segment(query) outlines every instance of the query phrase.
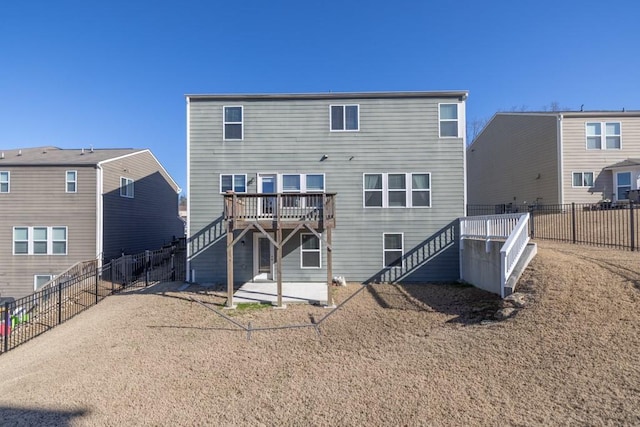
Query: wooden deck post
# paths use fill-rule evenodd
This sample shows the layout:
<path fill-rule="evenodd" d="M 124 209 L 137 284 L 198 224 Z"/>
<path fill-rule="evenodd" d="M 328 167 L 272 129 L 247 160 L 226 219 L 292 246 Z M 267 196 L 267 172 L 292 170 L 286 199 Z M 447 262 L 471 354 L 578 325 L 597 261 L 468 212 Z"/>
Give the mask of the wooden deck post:
<path fill-rule="evenodd" d="M 278 193 L 276 207 L 277 205 L 276 228 L 276 256 L 277 262 L 276 261 L 277 276 L 277 308 L 283 308 L 282 295 L 282 235 L 281 218 L 282 198 L 281 194 Z"/>
<path fill-rule="evenodd" d="M 282 300 L 283 295 L 282 284 L 282 236 L 282 230 L 279 226 L 276 231 L 276 238 L 277 244 L 276 248 L 277 260 L 277 307 L 284 308 Z"/>
<path fill-rule="evenodd" d="M 333 281 L 332 264 L 332 226 L 325 229 L 326 234 L 327 252 L 327 306 L 333 306 L 334 302 L 332 296 L 332 285 Z"/>
<path fill-rule="evenodd" d="M 227 234 L 227 297 L 226 308 L 234 308 L 233 302 L 234 284 L 234 279 L 233 270 L 234 266 L 233 255 L 234 242 L 233 233 L 233 221 L 228 221 Z"/>

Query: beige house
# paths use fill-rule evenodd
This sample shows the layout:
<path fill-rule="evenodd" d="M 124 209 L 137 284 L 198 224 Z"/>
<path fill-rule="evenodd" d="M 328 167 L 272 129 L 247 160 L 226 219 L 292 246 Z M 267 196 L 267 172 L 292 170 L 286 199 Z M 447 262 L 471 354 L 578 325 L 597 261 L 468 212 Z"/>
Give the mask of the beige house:
<path fill-rule="evenodd" d="M 637 197 L 637 191 L 640 187 L 640 111 L 568 111 L 564 112 L 549 112 L 497 113 L 467 149 L 467 185 L 469 205 L 534 204 L 594 203 L 607 199 L 615 203 L 625 203 L 631 198 Z"/>
<path fill-rule="evenodd" d="M 123 253 L 130 254 L 158 248 L 183 235 L 183 223 L 178 217 L 178 186 L 149 149 L 62 149 L 55 147 L 36 147 L 0 151 L 0 296 L 18 298 L 28 295 L 77 262 L 95 259 L 107 262 Z"/>

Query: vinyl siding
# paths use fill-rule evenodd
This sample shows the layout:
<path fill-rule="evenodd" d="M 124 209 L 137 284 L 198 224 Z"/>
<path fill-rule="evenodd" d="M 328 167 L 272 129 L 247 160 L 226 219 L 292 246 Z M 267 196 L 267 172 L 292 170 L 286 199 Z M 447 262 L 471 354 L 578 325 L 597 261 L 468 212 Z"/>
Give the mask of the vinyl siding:
<path fill-rule="evenodd" d="M 178 215 L 178 200 L 177 189 L 172 183 L 170 178 L 148 151 L 144 151 L 131 155 L 103 163 L 103 213 L 104 219 L 103 228 L 104 232 L 103 255 L 107 261 L 124 253 L 131 254 L 157 249 L 184 235 L 184 226 Z M 120 196 L 120 177 L 134 179 L 134 198 L 128 198 Z"/>
<path fill-rule="evenodd" d="M 382 232 L 403 232 L 406 252 L 422 249 L 424 267 L 413 269 L 402 281 L 414 282 L 456 280 L 459 276 L 457 242 L 454 236 L 456 218 L 464 215 L 464 138 L 439 138 L 438 103 L 457 100 L 434 98 L 296 100 L 250 100 L 227 102 L 212 100 L 191 99 L 189 107 L 190 196 L 191 265 L 199 282 L 226 282 L 226 242 L 222 220 L 223 199 L 219 192 L 219 174 L 246 174 L 255 181 L 247 189 L 251 193 L 257 192 L 257 173 L 325 173 L 325 191 L 337 193 L 337 226 L 333 231 L 333 275 L 342 275 L 351 281 L 382 280 Z M 432 208 L 363 209 L 363 173 L 431 172 Z M 300 269 L 299 236 L 295 236 L 285 247 L 283 262 L 283 280 L 326 280 L 326 249 L 323 243 L 322 270 Z M 329 132 L 329 105 L 358 104 L 360 108 L 360 130 L 356 132 Z M 222 109 L 223 105 L 244 105 L 244 141 L 222 141 Z M 234 276 L 237 281 L 248 281 L 253 273 L 252 236 L 248 234 L 244 246 L 236 245 L 234 253 Z M 444 229 L 449 231 L 443 235 L 437 234 Z M 323 154 L 329 157 L 321 162 Z"/>
<path fill-rule="evenodd" d="M 563 123 L 563 144 L 564 170 L 563 177 L 564 203 L 589 203 L 598 201 L 604 198 L 614 200 L 614 190 L 613 172 L 604 168 L 613 164 L 629 158 L 640 158 L 640 117 L 609 117 L 565 117 Z M 586 132 L 585 127 L 587 122 L 621 122 L 621 150 L 586 150 Z M 594 186 L 590 188 L 572 188 L 572 172 L 594 172 Z"/>
<path fill-rule="evenodd" d="M 94 258 L 96 250 L 96 205 L 96 169 L 92 166 L 18 166 L 5 168 L 0 163 L 0 170 L 10 170 L 11 190 L 8 194 L 0 193 L 0 210 L 2 217 L 0 224 L 0 292 L 3 297 L 8 296 L 18 298 L 33 293 L 34 275 L 38 274 L 57 275 L 75 263 Z M 67 255 L 13 255 L 13 230 L 14 226 L 67 226 Z M 77 193 L 65 193 L 65 176 L 67 170 L 77 170 Z"/>
<path fill-rule="evenodd" d="M 559 171 L 557 121 L 556 115 L 543 115 L 509 114 L 496 114 L 467 151 L 467 178 L 468 200 L 470 205 L 516 204 L 537 202 L 551 204 L 560 202 L 558 182 Z"/>

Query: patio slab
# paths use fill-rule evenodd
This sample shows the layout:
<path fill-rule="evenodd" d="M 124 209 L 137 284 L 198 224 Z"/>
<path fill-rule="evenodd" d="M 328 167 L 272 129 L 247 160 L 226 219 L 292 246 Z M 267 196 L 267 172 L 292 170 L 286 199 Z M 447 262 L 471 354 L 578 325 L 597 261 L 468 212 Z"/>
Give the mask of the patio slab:
<path fill-rule="evenodd" d="M 326 304 L 327 300 L 327 284 L 315 282 L 282 282 L 282 300 L 283 304 L 296 303 L 319 304 Z M 277 303 L 277 283 L 270 281 L 258 281 L 244 283 L 234 294 L 233 304 L 244 303 Z"/>

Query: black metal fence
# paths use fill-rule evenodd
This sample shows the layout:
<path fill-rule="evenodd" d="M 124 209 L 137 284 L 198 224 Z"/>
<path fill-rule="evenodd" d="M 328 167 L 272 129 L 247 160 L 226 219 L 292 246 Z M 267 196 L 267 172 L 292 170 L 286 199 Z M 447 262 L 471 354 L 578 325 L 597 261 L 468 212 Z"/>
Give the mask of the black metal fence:
<path fill-rule="evenodd" d="M 100 266 L 97 259 L 78 263 L 46 284 L 38 291 L 28 296 L 10 302 L 6 302 L 0 308 L 0 355 L 34 338 L 73 317 L 109 296 L 130 288 L 142 287 L 161 282 L 185 280 L 186 262 L 186 251 L 184 239 L 159 250 L 133 255 L 125 255 Z"/>
<path fill-rule="evenodd" d="M 619 203 L 602 202 L 598 203 L 580 203 L 545 205 L 510 204 L 490 205 L 467 205 L 467 216 L 490 215 L 507 213 L 528 212 L 531 214 L 529 232 L 532 238 L 608 247 L 636 251 L 640 242 L 639 205 L 635 203 Z"/>

